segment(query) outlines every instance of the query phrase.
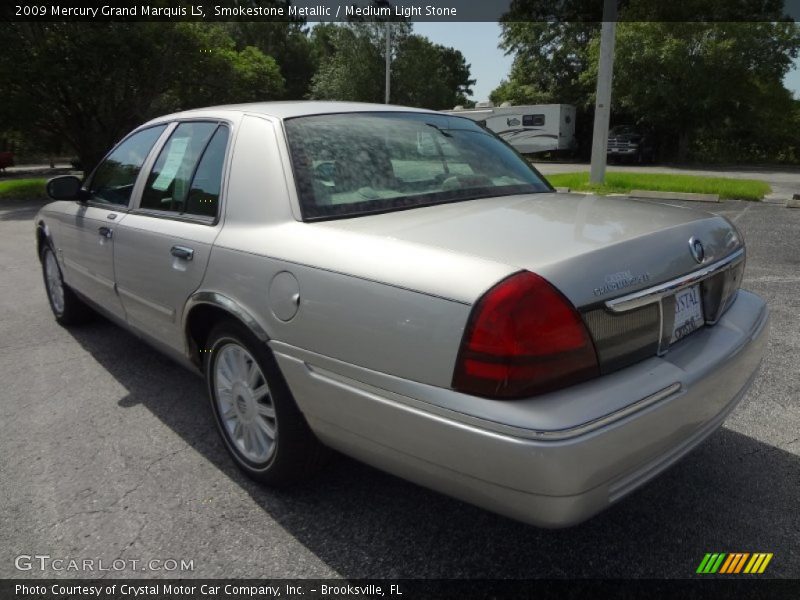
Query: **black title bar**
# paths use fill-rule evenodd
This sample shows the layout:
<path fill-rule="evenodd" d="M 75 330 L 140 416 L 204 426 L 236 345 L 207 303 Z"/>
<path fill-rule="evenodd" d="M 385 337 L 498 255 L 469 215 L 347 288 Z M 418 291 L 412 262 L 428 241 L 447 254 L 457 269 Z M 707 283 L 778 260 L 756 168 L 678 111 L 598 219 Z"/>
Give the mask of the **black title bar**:
<path fill-rule="evenodd" d="M 680 580 L 424 580 L 420 579 L 370 580 L 257 579 L 249 580 L 118 580 L 112 579 L 0 580 L 0 598 L 60 600 L 73 599 L 190 600 L 271 600 L 278 597 L 287 600 L 308 600 L 352 598 L 363 598 L 393 600 L 480 600 L 512 598 L 516 600 L 566 600 L 574 598 L 649 598 L 690 600 L 727 598 L 744 599 L 796 600 L 800 595 L 800 581 L 767 579 L 756 576 L 738 576 L 718 577 L 711 576 Z"/>
<path fill-rule="evenodd" d="M 241 20 L 271 22 L 305 21 L 310 22 L 383 21 L 392 20 L 456 22 L 527 21 L 567 22 L 598 22 L 602 20 L 603 0 L 349 0 L 191 0 L 126 0 L 30 1 L 12 0 L 3 3 L 0 13 L 2 20 L 23 22 L 72 21 L 88 22 L 119 21 L 185 21 L 204 22 Z M 638 21 L 713 22 L 798 20 L 800 16 L 800 0 L 618 0 L 618 21 Z"/>

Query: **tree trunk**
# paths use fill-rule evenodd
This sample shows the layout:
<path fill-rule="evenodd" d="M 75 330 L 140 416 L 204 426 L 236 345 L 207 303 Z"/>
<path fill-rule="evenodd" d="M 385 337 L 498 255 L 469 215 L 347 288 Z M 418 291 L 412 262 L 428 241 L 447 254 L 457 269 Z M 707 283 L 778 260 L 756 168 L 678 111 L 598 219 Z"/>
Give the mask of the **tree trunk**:
<path fill-rule="evenodd" d="M 104 156 L 106 150 L 99 150 L 93 146 L 78 149 L 77 156 L 79 165 L 78 169 L 83 171 L 84 177 L 88 176 Z"/>
<path fill-rule="evenodd" d="M 690 137 L 688 131 L 682 131 L 679 133 L 678 146 L 678 154 L 677 158 L 679 163 L 685 163 L 688 158 Z"/>

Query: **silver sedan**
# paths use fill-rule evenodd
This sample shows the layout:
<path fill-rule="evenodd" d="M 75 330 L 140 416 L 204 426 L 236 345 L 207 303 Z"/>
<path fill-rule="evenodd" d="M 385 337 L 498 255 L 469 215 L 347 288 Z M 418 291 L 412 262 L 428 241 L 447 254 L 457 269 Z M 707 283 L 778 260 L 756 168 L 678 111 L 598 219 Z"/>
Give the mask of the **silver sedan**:
<path fill-rule="evenodd" d="M 555 527 L 576 523 L 602 510 L 670 466 L 716 430 L 745 394 L 763 357 L 769 312 L 760 297 L 739 289 L 745 262 L 744 240 L 729 220 L 703 212 L 621 199 L 559 194 L 505 143 L 469 119 L 422 110 L 378 105 L 306 102 L 249 104 L 194 110 L 154 119 L 127 135 L 83 181 L 66 175 L 48 182 L 53 199 L 36 217 L 36 241 L 52 311 L 60 324 L 74 325 L 100 312 L 205 377 L 212 410 L 223 442 L 236 464 L 251 477 L 273 485 L 294 481 L 324 467 L 329 447 L 436 490 L 532 524 Z"/>

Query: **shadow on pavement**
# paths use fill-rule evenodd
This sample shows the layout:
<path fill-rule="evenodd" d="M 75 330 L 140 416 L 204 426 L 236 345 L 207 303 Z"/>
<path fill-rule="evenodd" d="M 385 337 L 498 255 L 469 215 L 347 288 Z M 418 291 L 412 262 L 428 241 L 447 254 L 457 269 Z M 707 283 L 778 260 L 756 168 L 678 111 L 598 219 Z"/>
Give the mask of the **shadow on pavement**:
<path fill-rule="evenodd" d="M 129 392 L 112 411 L 141 404 L 249 494 L 264 512 L 342 577 L 489 578 L 568 577 L 692 577 L 705 552 L 774 552 L 771 576 L 799 576 L 793 539 L 798 529 L 797 501 L 800 496 L 800 457 L 724 428 L 672 469 L 604 513 L 579 526 L 564 530 L 540 530 L 493 514 L 427 490 L 343 457 L 336 458 L 322 475 L 305 485 L 278 491 L 252 483 L 233 466 L 214 430 L 202 380 L 155 352 L 132 335 L 101 319 L 90 325 L 70 331 L 74 337 Z"/>
<path fill-rule="evenodd" d="M 48 200 L 28 200 L 22 201 L 14 200 L 0 199 L 0 221 L 24 221 L 28 220 L 32 221 L 39 209 L 50 201 Z"/>

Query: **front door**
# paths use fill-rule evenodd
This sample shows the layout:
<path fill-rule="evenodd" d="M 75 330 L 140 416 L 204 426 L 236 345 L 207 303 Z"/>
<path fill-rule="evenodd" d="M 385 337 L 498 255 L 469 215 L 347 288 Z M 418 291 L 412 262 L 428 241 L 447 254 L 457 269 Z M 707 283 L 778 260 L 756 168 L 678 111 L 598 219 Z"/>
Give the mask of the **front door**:
<path fill-rule="evenodd" d="M 114 234 L 125 218 L 134 185 L 145 159 L 166 126 L 157 126 L 137 132 L 122 141 L 104 160 L 94 172 L 86 186 L 90 196 L 87 200 L 74 203 L 61 217 L 59 241 L 57 251 L 63 267 L 65 281 L 73 288 L 115 316 L 124 317 L 124 310 L 115 288 L 114 265 Z"/>
<path fill-rule="evenodd" d="M 148 175 L 139 201 L 115 232 L 115 273 L 118 291 L 129 323 L 137 329 L 177 351 L 183 352 L 183 333 L 180 328 L 183 309 L 189 297 L 201 284 L 214 240 L 219 232 L 219 205 L 229 134 L 228 126 L 216 122 L 192 121 L 179 124 L 164 144 Z"/>

